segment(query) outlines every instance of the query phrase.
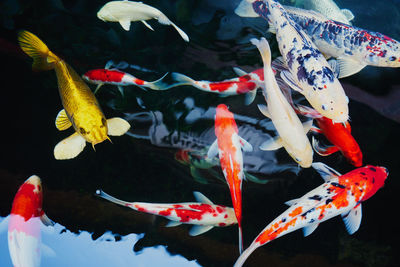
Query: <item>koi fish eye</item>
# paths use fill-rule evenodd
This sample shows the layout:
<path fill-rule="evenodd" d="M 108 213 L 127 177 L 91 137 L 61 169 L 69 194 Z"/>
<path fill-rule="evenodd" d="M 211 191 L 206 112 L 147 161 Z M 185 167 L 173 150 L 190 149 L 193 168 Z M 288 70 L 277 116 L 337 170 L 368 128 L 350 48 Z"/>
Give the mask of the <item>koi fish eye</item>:
<path fill-rule="evenodd" d="M 106 119 L 104 118 L 101 119 L 102 126 L 101 127 L 107 126 L 106 125 Z"/>
<path fill-rule="evenodd" d="M 300 159 L 296 157 L 296 159 L 295 157 L 296 162 L 301 162 L 301 159 Z"/>
<path fill-rule="evenodd" d="M 396 59 L 396 57 L 395 56 L 391 56 L 389 59 L 389 61 L 395 61 Z"/>

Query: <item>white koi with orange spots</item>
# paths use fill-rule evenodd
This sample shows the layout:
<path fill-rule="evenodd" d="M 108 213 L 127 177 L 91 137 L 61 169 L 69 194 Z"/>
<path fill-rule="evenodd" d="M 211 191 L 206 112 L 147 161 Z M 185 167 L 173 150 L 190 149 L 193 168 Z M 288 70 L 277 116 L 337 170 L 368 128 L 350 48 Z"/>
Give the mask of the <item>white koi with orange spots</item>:
<path fill-rule="evenodd" d="M 327 166 L 322 163 L 313 163 L 313 167 L 319 172 L 326 182 L 300 198 L 285 203 L 291 207 L 266 226 L 262 231 L 248 248 L 243 252 L 234 265 L 236 267 L 242 266 L 245 261 L 255 249 L 279 237 L 294 231 L 303 227 L 304 235 L 306 236 L 312 233 L 320 223 L 337 215 L 341 215 L 345 223 L 348 233 L 352 234 L 357 231 L 360 225 L 362 216 L 361 203 L 369 198 L 377 192 L 383 185 L 389 173 L 386 168 L 382 167 L 368 165 L 364 167 L 358 168 L 343 175 Z"/>

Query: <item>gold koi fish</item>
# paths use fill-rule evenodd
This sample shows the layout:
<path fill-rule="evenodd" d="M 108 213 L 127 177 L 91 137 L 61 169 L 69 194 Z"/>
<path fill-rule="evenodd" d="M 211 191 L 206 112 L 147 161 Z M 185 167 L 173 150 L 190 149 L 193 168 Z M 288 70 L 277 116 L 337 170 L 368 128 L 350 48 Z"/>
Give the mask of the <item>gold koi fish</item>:
<path fill-rule="evenodd" d="M 122 135 L 128 131 L 130 127 L 129 123 L 121 118 L 116 117 L 106 120 L 98 102 L 91 90 L 74 70 L 63 60 L 50 51 L 46 45 L 35 35 L 27 31 L 21 31 L 18 36 L 19 43 L 23 51 L 28 55 L 33 58 L 33 64 L 32 66 L 34 70 L 47 70 L 54 69 L 57 76 L 59 92 L 64 109 L 58 113 L 55 124 L 58 130 L 65 130 L 72 126 L 75 130 L 75 133 L 58 143 L 54 149 L 54 155 L 56 159 L 70 159 L 76 157 L 84 148 L 87 142 L 91 143 L 93 147 L 107 139 L 111 141 L 108 135 L 114 136 L 118 136 Z"/>

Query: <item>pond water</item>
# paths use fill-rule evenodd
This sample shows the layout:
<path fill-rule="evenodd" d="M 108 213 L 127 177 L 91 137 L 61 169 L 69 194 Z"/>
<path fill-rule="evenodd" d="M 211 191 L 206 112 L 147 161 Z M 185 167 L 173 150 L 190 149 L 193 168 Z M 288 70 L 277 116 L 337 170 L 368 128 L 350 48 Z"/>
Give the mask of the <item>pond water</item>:
<path fill-rule="evenodd" d="M 43 210 L 56 224 L 53 230 L 43 229 L 43 243 L 51 249 L 44 249 L 41 266 L 232 266 L 238 256 L 237 226 L 217 227 L 199 236 L 189 236 L 190 224 L 166 228 L 167 219 L 121 207 L 97 197 L 95 193 L 98 188 L 122 200 L 155 203 L 195 202 L 193 191 L 199 191 L 216 204 L 232 206 L 229 190 L 220 167 L 196 170 L 176 159 L 178 151 L 190 149 L 204 154 L 215 139 L 214 128 L 215 107 L 223 102 L 235 115 L 240 135 L 254 146 L 254 152 L 244 152 L 245 169 L 255 178 L 243 182 L 243 235 L 245 249 L 266 225 L 287 209 L 284 202 L 304 195 L 324 182 L 313 168 L 299 168 L 285 150 L 262 151 L 257 148 L 263 141 L 276 135 L 271 121 L 260 113 L 256 104 L 266 103 L 260 91 L 252 105 L 244 105 L 244 95 L 223 97 L 188 86 L 180 86 L 164 91 L 144 90 L 135 86 L 125 86 L 122 96 L 116 86 L 105 85 L 95 94 L 106 117 L 120 116 L 130 122 L 131 128 L 127 134 L 96 145 L 94 151 L 89 144 L 78 157 L 70 160 L 55 160 L 53 154 L 54 146 L 73 131 L 58 131 L 54 126 L 56 116 L 62 108 L 54 71 L 33 72 L 30 58 L 20 50 L 17 40 L 18 30 L 27 30 L 39 36 L 53 52 L 70 64 L 80 75 L 91 69 L 102 68 L 111 60 L 122 70 L 146 81 L 153 81 L 167 73 L 178 72 L 199 80 L 219 81 L 235 77 L 234 66 L 249 72 L 263 66 L 259 53 L 248 40 L 265 36 L 270 43 L 273 59 L 280 55 L 274 34 L 267 33 L 268 25 L 262 18 L 240 18 L 233 12 L 240 0 L 181 0 L 145 1 L 161 11 L 190 36 L 190 42 L 185 42 L 172 27 L 150 20 L 153 32 L 140 22 L 132 23 L 130 31 L 124 31 L 118 23 L 102 22 L 95 14 L 107 2 L 96 0 L 45 0 L 39 1 L 3 0 L 0 4 L 0 51 L 3 61 L 1 65 L 3 136 L 1 140 L 0 189 L 0 266 L 11 266 L 8 253 L 6 217 L 10 214 L 13 199 L 20 185 L 33 173 L 41 177 L 43 188 Z M 348 234 L 340 217 L 336 217 L 321 224 L 312 235 L 304 238 L 301 231 L 290 233 L 256 250 L 244 266 L 399 266 L 399 237 L 396 218 L 400 168 L 398 153 L 400 146 L 400 71 L 395 68 L 366 67 L 359 73 L 340 80 L 350 100 L 349 105 L 352 133 L 363 151 L 363 163 L 385 167 L 391 172 L 384 187 L 363 205 L 363 216 L 360 228 L 353 236 Z M 371 1 L 337 0 L 338 6 L 351 10 L 354 15 L 353 25 L 385 34 L 400 41 L 400 1 Z M 355 169 L 339 152 L 323 158 L 314 152 L 314 162 L 323 162 L 343 174 Z M 329 144 L 321 135 L 314 135 L 323 142 Z M 297 1 L 281 1 L 293 5 Z"/>

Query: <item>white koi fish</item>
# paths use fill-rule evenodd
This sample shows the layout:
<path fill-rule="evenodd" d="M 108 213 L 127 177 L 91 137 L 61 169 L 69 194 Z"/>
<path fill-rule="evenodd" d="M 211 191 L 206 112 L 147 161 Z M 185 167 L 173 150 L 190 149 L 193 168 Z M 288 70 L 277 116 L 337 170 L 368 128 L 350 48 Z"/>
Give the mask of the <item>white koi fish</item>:
<path fill-rule="evenodd" d="M 40 231 L 41 222 L 47 226 L 54 224 L 46 215 L 42 209 L 42 192 L 41 181 L 39 177 L 35 175 L 31 175 L 20 187 L 14 198 L 9 221 L 8 234 L 8 241 L 9 251 L 12 262 L 15 267 L 36 267 L 40 266 L 41 256 L 41 229 Z"/>
<path fill-rule="evenodd" d="M 361 203 L 375 194 L 383 185 L 389 173 L 386 168 L 382 167 L 368 165 L 362 168 L 358 168 L 343 175 L 327 166 L 322 163 L 313 163 L 313 168 L 318 171 L 326 182 L 300 198 L 286 202 L 290 207 L 267 226 L 262 231 L 248 248 L 243 252 L 235 263 L 234 267 L 240 267 L 255 249 L 268 243 L 273 240 L 303 227 L 303 232 L 305 236 L 309 235 L 317 228 L 320 223 L 338 215 L 342 215 L 348 233 L 352 234 L 358 230 L 360 226 L 362 214 Z"/>
<path fill-rule="evenodd" d="M 308 101 L 320 114 L 331 119 L 335 122 L 344 122 L 348 120 L 348 99 L 340 83 L 336 77 L 329 64 L 324 57 L 304 31 L 299 27 L 281 5 L 276 0 L 243 0 L 235 11 L 240 16 L 255 17 L 260 16 L 268 20 L 271 29 L 276 30 L 276 36 L 279 48 L 288 71 L 282 71 L 281 76 L 293 89 L 303 94 Z"/>
<path fill-rule="evenodd" d="M 137 211 L 162 216 L 170 220 L 167 227 L 177 226 L 183 223 L 186 224 L 194 224 L 189 233 L 192 236 L 197 236 L 215 227 L 229 226 L 237 223 L 236 217 L 233 209 L 225 206 L 213 204 L 209 199 L 199 192 L 192 192 L 199 203 L 195 202 L 191 203 L 163 204 L 156 203 L 128 202 L 117 199 L 100 190 L 96 190 L 96 195 L 119 205 L 131 208 Z"/>
<path fill-rule="evenodd" d="M 117 22 L 122 26 L 124 30 L 129 31 L 131 22 L 137 21 L 141 21 L 145 26 L 152 30 L 155 30 L 145 21 L 152 19 L 157 19 L 160 24 L 168 25 L 172 25 L 185 41 L 188 42 L 189 38 L 185 32 L 178 27 L 171 21 L 159 10 L 151 6 L 145 4 L 141 2 L 135 2 L 124 0 L 126 1 L 112 1 L 107 3 L 98 11 L 97 16 L 100 19 L 104 21 Z"/>
<path fill-rule="evenodd" d="M 259 50 L 263 60 L 264 66 L 264 80 L 263 93 L 267 103 L 267 107 L 259 105 L 260 110 L 263 114 L 271 119 L 276 129 L 279 136 L 275 138 L 272 138 L 265 142 L 260 147 L 261 150 L 274 150 L 282 147 L 283 146 L 291 157 L 303 168 L 307 168 L 311 166 L 313 159 L 313 151 L 310 143 L 306 135 L 312 125 L 312 120 L 305 123 L 304 128 L 303 126 L 293 109 L 286 99 L 279 87 L 271 67 L 271 53 L 269 45 L 265 38 L 261 38 L 261 40 L 251 39 L 251 41 Z"/>
<path fill-rule="evenodd" d="M 302 7 L 309 10 L 313 10 L 322 14 L 328 18 L 342 23 L 351 25 L 350 21 L 354 19 L 354 16 L 352 12 L 348 9 L 340 9 L 337 5 L 333 0 L 298 0 L 300 1 L 296 1 L 296 6 L 301 7 Z"/>

